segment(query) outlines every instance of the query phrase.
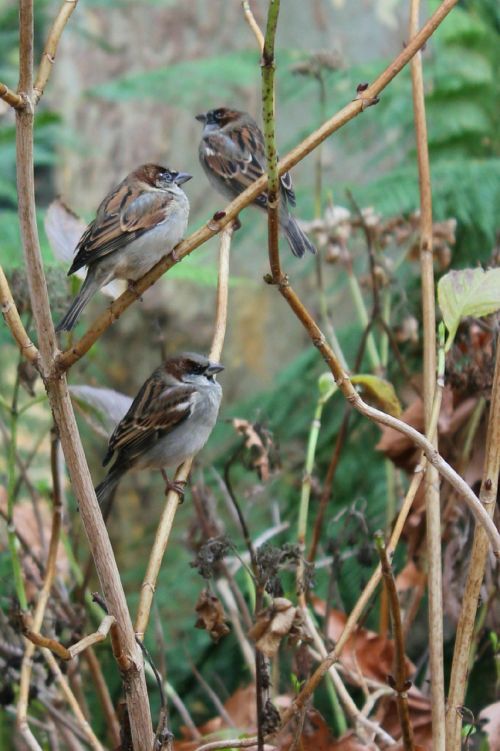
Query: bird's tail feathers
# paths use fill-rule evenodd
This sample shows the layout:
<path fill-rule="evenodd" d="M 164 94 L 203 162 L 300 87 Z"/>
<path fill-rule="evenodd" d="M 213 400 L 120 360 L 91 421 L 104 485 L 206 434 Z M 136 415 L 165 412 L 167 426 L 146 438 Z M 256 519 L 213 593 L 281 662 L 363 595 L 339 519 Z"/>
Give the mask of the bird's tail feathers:
<path fill-rule="evenodd" d="M 89 272 L 79 292 L 71 304 L 63 318 L 56 327 L 56 331 L 70 331 L 74 328 L 81 313 L 99 286 Z"/>
<path fill-rule="evenodd" d="M 294 217 L 289 213 L 286 222 L 282 222 L 282 227 L 293 254 L 297 257 L 302 257 L 307 250 L 314 255 L 317 252 L 315 247 L 297 223 Z"/>
<path fill-rule="evenodd" d="M 98 502 L 102 509 L 105 510 L 109 504 L 123 475 L 126 471 L 126 468 L 118 467 L 114 465 L 100 484 L 96 486 L 95 490 Z"/>

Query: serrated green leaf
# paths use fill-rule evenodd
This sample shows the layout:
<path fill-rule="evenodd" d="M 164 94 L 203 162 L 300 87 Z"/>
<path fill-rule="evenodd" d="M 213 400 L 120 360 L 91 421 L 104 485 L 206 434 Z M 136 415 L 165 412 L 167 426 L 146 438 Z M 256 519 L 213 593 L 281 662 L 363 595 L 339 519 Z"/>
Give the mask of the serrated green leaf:
<path fill-rule="evenodd" d="M 372 374 L 359 374 L 351 377 L 352 383 L 361 386 L 364 392 L 377 402 L 384 411 L 395 417 L 399 417 L 402 412 L 402 407 L 392 384 L 388 381 Z"/>
<path fill-rule="evenodd" d="M 480 268 L 449 272 L 440 279 L 438 286 L 438 301 L 449 335 L 446 347 L 447 352 L 450 348 L 461 319 L 467 316 L 483 317 L 500 309 L 500 268 L 492 269 L 485 271 Z"/>

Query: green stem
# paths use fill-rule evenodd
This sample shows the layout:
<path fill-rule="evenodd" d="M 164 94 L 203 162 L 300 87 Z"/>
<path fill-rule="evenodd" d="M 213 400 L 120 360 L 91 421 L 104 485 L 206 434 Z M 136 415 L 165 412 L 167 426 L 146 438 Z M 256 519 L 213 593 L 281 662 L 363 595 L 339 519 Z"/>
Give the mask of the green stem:
<path fill-rule="evenodd" d="M 323 396 L 320 396 L 316 406 L 309 434 L 305 467 L 301 490 L 301 496 L 299 510 L 297 535 L 299 544 L 303 547 L 305 543 L 311 486 L 311 482 L 312 472 L 314 467 L 315 455 L 321 424 L 321 419 L 325 401 Z"/>
<path fill-rule="evenodd" d="M 1 407 L 7 412 L 10 414 L 11 414 L 11 407 L 8 403 L 6 399 L 0 395 L 0 407 Z"/>
<path fill-rule="evenodd" d="M 363 330 L 368 326 L 369 318 L 358 281 L 352 270 L 349 270 L 348 275 L 349 285 L 356 310 L 360 322 L 362 326 Z M 382 365 L 372 332 L 369 332 L 367 339 L 367 343 L 366 347 L 371 366 L 376 373 L 382 373 Z"/>
<path fill-rule="evenodd" d="M 337 734 L 339 737 L 346 733 L 348 728 L 346 718 L 333 683 L 331 676 L 327 672 L 326 681 L 326 686 L 332 709 L 334 720 L 336 727 Z"/>

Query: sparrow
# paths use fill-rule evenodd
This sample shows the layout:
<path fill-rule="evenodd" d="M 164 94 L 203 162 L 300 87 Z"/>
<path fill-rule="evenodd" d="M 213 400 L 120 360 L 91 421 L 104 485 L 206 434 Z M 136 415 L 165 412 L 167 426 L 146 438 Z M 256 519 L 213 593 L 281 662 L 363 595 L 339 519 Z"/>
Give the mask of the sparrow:
<path fill-rule="evenodd" d="M 160 469 L 166 482 L 166 490 L 173 488 L 182 495 L 182 489 L 169 481 L 165 471 L 166 467 L 177 467 L 189 457 L 200 451 L 207 441 L 216 422 L 222 395 L 221 385 L 215 380 L 215 375 L 224 369 L 222 365 L 196 353 L 184 353 L 168 358 L 145 382 L 125 415 L 116 427 L 110 438 L 107 452 L 102 465 L 107 466 L 115 454 L 115 459 L 105 478 L 95 489 L 99 505 L 106 507 L 123 475 L 130 470 Z"/>
<path fill-rule="evenodd" d="M 55 331 L 72 330 L 85 306 L 96 291 L 115 279 L 126 279 L 131 286 L 165 255 L 169 254 L 183 237 L 187 227 L 189 208 L 188 198 L 180 186 L 192 178 L 190 174 L 176 171 L 153 164 L 145 164 L 133 171 L 107 195 L 98 208 L 95 219 L 89 224 L 78 243 L 68 277 L 86 265 L 87 274 L 81 289 L 63 318 L 57 326 Z"/>
<path fill-rule="evenodd" d="M 199 160 L 212 186 L 226 197 L 232 200 L 266 172 L 266 160 L 263 134 L 254 119 L 247 113 L 222 107 L 194 117 L 204 125 L 199 148 Z M 307 249 L 311 254 L 316 252 L 315 247 L 298 225 L 287 207 L 297 205 L 290 174 L 286 173 L 281 176 L 281 196 L 279 214 L 280 227 L 287 239 L 293 254 L 298 257 L 302 257 Z M 253 202 L 262 209 L 267 210 L 267 195 L 263 192 Z"/>

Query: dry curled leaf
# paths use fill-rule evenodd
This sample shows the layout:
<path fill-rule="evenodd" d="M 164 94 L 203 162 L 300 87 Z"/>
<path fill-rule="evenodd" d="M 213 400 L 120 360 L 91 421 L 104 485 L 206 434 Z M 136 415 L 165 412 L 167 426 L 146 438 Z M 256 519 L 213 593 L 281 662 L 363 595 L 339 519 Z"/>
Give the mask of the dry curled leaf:
<path fill-rule="evenodd" d="M 256 470 L 262 482 L 268 482 L 272 469 L 276 465 L 275 448 L 270 432 L 257 423 L 252 423 L 246 420 L 239 418 L 233 418 L 232 424 L 236 431 L 245 438 L 245 448 L 249 450 L 251 458 L 250 460 L 251 468 Z"/>
<path fill-rule="evenodd" d="M 385 683 L 387 676 L 393 672 L 394 658 L 395 649 L 393 640 L 383 637 L 372 631 L 359 627 L 347 641 L 340 655 L 340 663 L 345 668 L 348 681 L 355 685 L 362 685 L 361 677 L 373 679 L 381 683 Z M 339 639 L 348 617 L 342 612 L 333 609 L 328 612 L 328 637 L 335 642 Z M 325 616 L 325 602 L 318 598 L 313 598 L 314 611 L 321 615 Z M 416 668 L 409 658 L 405 658 L 405 665 L 407 678 L 415 672 Z"/>
<path fill-rule="evenodd" d="M 286 598 L 279 597 L 274 599 L 271 605 L 258 613 L 256 622 L 247 634 L 256 644 L 257 649 L 269 658 L 275 656 L 283 639 L 287 636 L 298 637 L 298 633 L 301 629 L 301 619 L 298 609 Z"/>
<path fill-rule="evenodd" d="M 230 632 L 222 604 L 216 596 L 210 593 L 208 589 L 204 589 L 201 593 L 195 606 L 195 610 L 198 615 L 198 619 L 195 624 L 196 628 L 207 630 L 215 643 Z"/>

